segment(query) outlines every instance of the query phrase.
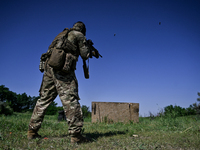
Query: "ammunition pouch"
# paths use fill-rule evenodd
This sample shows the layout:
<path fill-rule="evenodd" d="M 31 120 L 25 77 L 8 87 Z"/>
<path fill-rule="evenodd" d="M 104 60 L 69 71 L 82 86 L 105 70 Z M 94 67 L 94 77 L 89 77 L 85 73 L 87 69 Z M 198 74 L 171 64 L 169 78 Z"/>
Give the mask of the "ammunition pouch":
<path fill-rule="evenodd" d="M 58 49 L 54 48 L 52 49 L 51 50 L 51 55 L 48 61 L 49 66 L 50 66 L 55 69 L 58 70 L 62 69 L 63 65 L 64 66 L 66 54 L 65 53 L 62 49 Z"/>
<path fill-rule="evenodd" d="M 77 46 L 75 45 L 66 38 L 61 39 L 57 40 L 57 44 L 55 46 L 52 50 L 50 58 L 48 62 L 49 65 L 53 68 L 57 70 L 63 71 L 63 72 L 67 73 L 71 71 L 76 69 L 76 64 L 79 54 L 77 50 Z"/>
<path fill-rule="evenodd" d="M 66 73 L 70 73 L 69 72 L 76 69 L 76 64 L 78 57 L 77 57 L 70 53 L 65 53 L 65 51 L 61 49 L 52 49 L 51 55 L 47 63 L 50 65 L 48 66 L 50 66 L 56 70 L 62 71 Z"/>
<path fill-rule="evenodd" d="M 47 53 L 43 53 L 41 56 L 40 60 L 39 69 L 41 72 L 44 72 L 46 64 L 46 61 L 49 56 L 49 50 Z"/>
<path fill-rule="evenodd" d="M 66 72 L 64 73 L 69 73 L 71 71 L 76 70 L 76 63 L 78 58 L 70 53 L 66 53 L 65 62 L 63 67 L 61 71 Z"/>
<path fill-rule="evenodd" d="M 43 73 L 45 68 L 45 61 L 42 61 L 40 58 L 39 70 Z"/>

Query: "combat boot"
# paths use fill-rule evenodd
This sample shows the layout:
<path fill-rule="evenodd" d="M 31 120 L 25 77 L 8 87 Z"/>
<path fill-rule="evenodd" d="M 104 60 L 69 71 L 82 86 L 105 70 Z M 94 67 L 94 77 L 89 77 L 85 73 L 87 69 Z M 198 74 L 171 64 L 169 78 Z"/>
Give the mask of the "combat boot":
<path fill-rule="evenodd" d="M 38 134 L 37 131 L 31 130 L 29 130 L 27 134 L 27 138 L 30 140 L 31 139 L 41 138 L 41 135 Z"/>
<path fill-rule="evenodd" d="M 84 137 L 80 134 L 81 135 L 73 136 L 71 138 L 71 144 L 73 144 L 77 143 L 77 144 L 91 142 L 91 141 L 89 138 L 85 137 Z"/>

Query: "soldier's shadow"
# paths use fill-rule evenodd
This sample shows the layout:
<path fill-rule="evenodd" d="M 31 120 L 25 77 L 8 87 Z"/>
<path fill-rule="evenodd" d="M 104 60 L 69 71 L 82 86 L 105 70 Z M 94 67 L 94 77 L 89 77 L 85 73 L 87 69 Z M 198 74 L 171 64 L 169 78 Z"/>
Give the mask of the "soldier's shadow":
<path fill-rule="evenodd" d="M 83 136 L 85 136 L 90 139 L 90 142 L 94 142 L 98 140 L 98 138 L 103 137 L 110 137 L 112 136 L 125 134 L 128 132 L 126 131 L 111 131 L 103 133 L 101 133 L 97 131 L 93 133 L 84 133 Z M 59 140 L 63 138 L 70 138 L 70 136 L 68 135 L 66 135 L 62 134 L 64 135 L 50 137 L 46 136 L 43 136 L 39 141 L 38 139 L 37 144 L 40 144 L 44 139 L 53 140 Z"/>
<path fill-rule="evenodd" d="M 125 134 L 128 132 L 126 131 L 127 132 L 123 131 L 110 131 L 108 132 L 102 133 L 98 132 L 90 133 L 86 133 L 82 134 L 89 138 L 91 138 L 92 141 L 95 141 L 99 139 L 97 138 L 104 137 L 111 137 L 112 136 Z"/>

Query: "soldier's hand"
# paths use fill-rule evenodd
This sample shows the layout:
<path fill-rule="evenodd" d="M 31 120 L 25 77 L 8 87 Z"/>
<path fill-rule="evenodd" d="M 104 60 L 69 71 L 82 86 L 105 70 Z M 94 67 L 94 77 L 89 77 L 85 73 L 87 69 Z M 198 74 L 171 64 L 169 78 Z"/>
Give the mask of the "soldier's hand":
<path fill-rule="evenodd" d="M 98 59 L 100 54 L 99 55 L 98 51 L 92 51 L 92 55 Z"/>
<path fill-rule="evenodd" d="M 88 41 L 87 39 L 87 43 L 91 46 L 94 44 L 90 38 Z"/>

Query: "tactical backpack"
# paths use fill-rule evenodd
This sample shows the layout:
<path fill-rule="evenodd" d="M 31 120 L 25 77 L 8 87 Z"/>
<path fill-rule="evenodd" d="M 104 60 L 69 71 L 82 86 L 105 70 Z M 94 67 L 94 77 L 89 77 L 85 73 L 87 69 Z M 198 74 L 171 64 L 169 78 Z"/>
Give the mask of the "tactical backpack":
<path fill-rule="evenodd" d="M 57 70 L 60 70 L 67 73 L 71 71 L 72 70 L 76 69 L 76 62 L 78 58 L 77 46 L 72 43 L 67 39 L 68 35 L 68 34 L 71 30 L 67 28 L 65 28 L 62 32 L 57 35 L 49 47 L 49 48 L 47 52 L 48 53 L 42 54 L 40 64 L 40 71 L 42 72 L 44 71 L 44 67 L 43 65 L 43 69 L 41 69 L 43 64 L 44 66 L 47 62 L 48 64 L 48 65 Z M 45 60 L 45 62 L 43 61 L 41 60 Z M 48 59 L 45 59 L 46 58 Z"/>

